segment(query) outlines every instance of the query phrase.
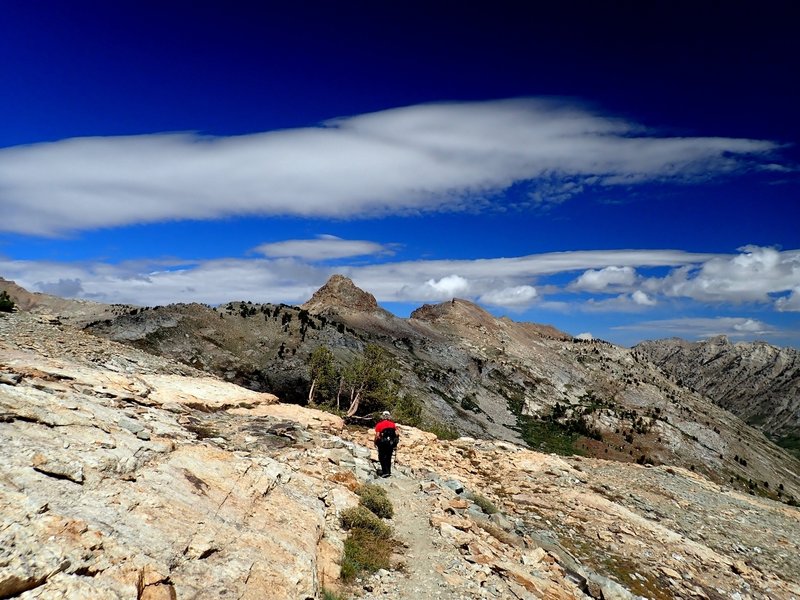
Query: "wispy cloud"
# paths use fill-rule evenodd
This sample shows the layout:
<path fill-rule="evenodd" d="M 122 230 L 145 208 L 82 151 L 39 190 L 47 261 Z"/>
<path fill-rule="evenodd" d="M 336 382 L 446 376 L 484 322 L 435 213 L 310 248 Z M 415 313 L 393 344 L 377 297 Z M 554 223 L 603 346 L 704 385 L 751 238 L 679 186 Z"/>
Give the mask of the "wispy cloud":
<path fill-rule="evenodd" d="M 254 251 L 268 257 L 292 257 L 312 261 L 319 261 L 371 255 L 388 255 L 394 253 L 388 246 L 365 240 L 346 240 L 332 235 L 321 235 L 314 239 L 303 239 L 289 240 L 265 244 L 256 247 Z"/>
<path fill-rule="evenodd" d="M 285 215 L 344 218 L 475 208 L 489 203 L 500 192 L 521 181 L 530 189 L 531 203 L 540 205 L 564 202 L 588 186 L 614 186 L 656 181 L 688 182 L 765 165 L 774 171 L 776 143 L 770 141 L 711 137 L 661 137 L 637 125 L 594 113 L 577 105 L 541 99 L 516 99 L 486 102 L 426 104 L 331 120 L 314 127 L 229 137 L 212 137 L 189 133 L 71 139 L 0 150 L 0 230 L 48 236 L 81 230 L 183 219 L 210 219 L 241 215 Z"/>
<path fill-rule="evenodd" d="M 683 318 L 643 321 L 638 323 L 613 327 L 613 329 L 620 330 L 640 331 L 645 333 L 658 332 L 662 335 L 668 335 L 695 338 L 705 338 L 720 335 L 726 335 L 733 338 L 748 338 L 759 335 L 766 335 L 776 333 L 774 328 L 761 320 L 742 317 L 720 317 L 716 318 Z"/>
<path fill-rule="evenodd" d="M 697 301 L 727 303 L 770 300 L 771 293 L 783 293 L 775 308 L 792 311 L 800 281 L 800 270 L 785 267 L 796 264 L 800 251 L 779 251 L 768 248 L 748 247 L 733 255 L 691 253 L 674 250 L 607 250 L 548 253 L 518 257 L 465 260 L 382 261 L 374 264 L 331 266 L 320 260 L 323 249 L 342 257 L 369 252 L 384 252 L 390 245 L 363 240 L 328 238 L 289 241 L 261 246 L 271 257 L 236 257 L 199 261 L 176 260 L 128 261 L 119 264 L 0 260 L 0 273 L 31 289 L 114 302 L 158 304 L 195 301 L 213 303 L 242 299 L 282 302 L 303 302 L 334 272 L 344 273 L 383 302 L 424 302 L 445 300 L 457 296 L 496 306 L 518 309 L 531 306 L 564 308 L 569 297 L 578 294 L 585 311 L 647 311 L 662 299 L 673 297 L 674 282 L 692 281 L 703 274 L 716 273 L 713 283 L 727 294 L 712 294 L 701 284 L 684 287 L 683 295 L 698 289 Z M 574 284 L 563 286 L 548 280 L 548 276 L 581 272 L 584 284 L 577 292 Z M 634 273 L 652 267 L 669 268 L 672 272 L 663 278 L 642 278 Z M 730 264 L 763 266 L 746 269 L 747 284 L 739 296 L 736 283 L 746 276 L 735 269 L 721 268 Z M 757 262 L 753 256 L 762 253 L 769 257 Z"/>

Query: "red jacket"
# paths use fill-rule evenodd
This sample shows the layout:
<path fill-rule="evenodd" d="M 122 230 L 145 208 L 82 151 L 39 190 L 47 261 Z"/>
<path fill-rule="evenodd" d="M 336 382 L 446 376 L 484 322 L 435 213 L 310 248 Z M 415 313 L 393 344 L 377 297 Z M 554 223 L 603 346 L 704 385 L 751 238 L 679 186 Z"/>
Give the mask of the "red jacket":
<path fill-rule="evenodd" d="M 379 439 L 381 432 L 385 429 L 390 428 L 394 428 L 396 431 L 396 424 L 390 420 L 386 419 L 379 422 L 375 427 L 375 442 Z"/>

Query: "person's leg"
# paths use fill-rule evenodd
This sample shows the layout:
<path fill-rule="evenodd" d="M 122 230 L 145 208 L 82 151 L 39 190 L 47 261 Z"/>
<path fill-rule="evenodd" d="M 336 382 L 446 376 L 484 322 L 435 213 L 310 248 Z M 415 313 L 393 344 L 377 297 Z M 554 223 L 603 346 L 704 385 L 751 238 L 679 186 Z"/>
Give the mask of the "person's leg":
<path fill-rule="evenodd" d="M 388 477 L 390 473 L 391 469 L 391 448 L 387 448 L 379 446 L 378 450 L 379 458 L 381 466 L 381 475 L 384 477 Z"/>
<path fill-rule="evenodd" d="M 392 473 L 392 454 L 394 453 L 394 449 L 390 445 L 389 448 L 386 452 L 387 456 L 386 457 L 386 464 L 388 465 L 388 469 L 386 469 L 386 471 L 390 476 Z"/>

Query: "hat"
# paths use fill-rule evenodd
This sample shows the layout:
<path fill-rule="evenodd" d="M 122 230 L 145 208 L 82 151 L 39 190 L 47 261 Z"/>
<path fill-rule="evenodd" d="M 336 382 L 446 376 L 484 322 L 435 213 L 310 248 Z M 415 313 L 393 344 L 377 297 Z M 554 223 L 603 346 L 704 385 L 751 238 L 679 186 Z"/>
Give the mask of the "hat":
<path fill-rule="evenodd" d="M 386 419 L 390 418 L 391 415 L 389 411 L 383 411 L 381 416 Z"/>

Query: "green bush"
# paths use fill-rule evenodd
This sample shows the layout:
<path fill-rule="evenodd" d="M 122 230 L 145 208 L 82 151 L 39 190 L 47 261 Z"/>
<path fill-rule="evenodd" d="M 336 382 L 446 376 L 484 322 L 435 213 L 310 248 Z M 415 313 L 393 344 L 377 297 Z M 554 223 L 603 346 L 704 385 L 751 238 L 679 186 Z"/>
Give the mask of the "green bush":
<path fill-rule="evenodd" d="M 414 427 L 419 427 L 422 422 L 422 405 L 418 398 L 409 394 L 407 394 L 397 400 L 393 408 L 393 415 L 397 422 Z"/>
<path fill-rule="evenodd" d="M 391 519 L 394 513 L 392 504 L 388 497 L 385 489 L 379 486 L 370 484 L 366 484 L 361 486 L 356 490 L 356 494 L 360 496 L 360 504 L 369 510 L 377 516 L 383 518 Z"/>
<path fill-rule="evenodd" d="M 361 530 L 368 531 L 378 536 L 389 538 L 393 535 L 393 531 L 391 527 L 387 525 L 376 515 L 363 505 L 359 505 L 342 511 L 340 518 L 340 522 L 343 529 L 348 530 Z"/>
<path fill-rule="evenodd" d="M 0 294 L 0 312 L 13 312 L 15 305 L 14 301 L 10 297 L 6 291 L 2 291 Z"/>
<path fill-rule="evenodd" d="M 343 581 L 350 581 L 363 571 L 374 572 L 380 569 L 388 569 L 391 564 L 390 560 L 395 541 L 391 536 L 381 536 L 368 529 L 354 528 L 344 543 L 344 555 L 341 566 L 341 576 Z"/>

